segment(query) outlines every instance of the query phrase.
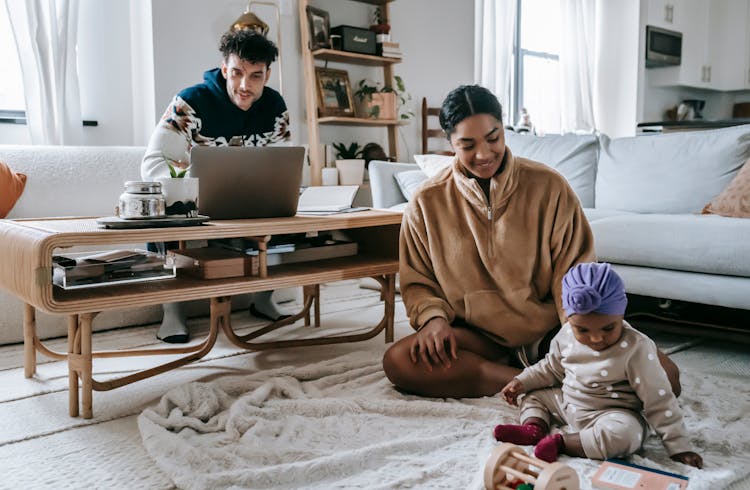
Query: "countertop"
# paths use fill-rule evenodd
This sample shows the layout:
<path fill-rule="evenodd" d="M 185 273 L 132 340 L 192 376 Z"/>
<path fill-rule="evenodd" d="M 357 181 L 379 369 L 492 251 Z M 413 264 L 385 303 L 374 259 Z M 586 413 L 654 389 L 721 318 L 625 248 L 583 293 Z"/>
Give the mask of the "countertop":
<path fill-rule="evenodd" d="M 658 121 L 637 123 L 637 128 L 644 132 L 673 131 L 685 130 L 706 129 L 720 128 L 746 124 L 750 124 L 750 118 L 737 118 L 735 119 L 711 120 L 702 119 L 675 121 Z"/>

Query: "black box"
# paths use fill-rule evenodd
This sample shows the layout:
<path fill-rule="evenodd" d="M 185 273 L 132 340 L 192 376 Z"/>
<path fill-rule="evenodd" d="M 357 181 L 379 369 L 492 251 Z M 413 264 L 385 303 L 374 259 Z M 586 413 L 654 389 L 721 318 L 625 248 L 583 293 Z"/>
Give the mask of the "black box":
<path fill-rule="evenodd" d="M 370 30 L 351 26 L 342 25 L 331 28 L 331 34 L 340 35 L 342 40 L 342 50 L 345 51 L 358 53 L 376 55 L 376 36 L 375 32 Z"/>

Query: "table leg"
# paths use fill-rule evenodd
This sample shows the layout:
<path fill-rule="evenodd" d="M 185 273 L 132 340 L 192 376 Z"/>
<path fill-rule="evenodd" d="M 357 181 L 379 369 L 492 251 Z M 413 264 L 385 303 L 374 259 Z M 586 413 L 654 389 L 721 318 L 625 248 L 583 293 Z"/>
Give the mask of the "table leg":
<path fill-rule="evenodd" d="M 393 342 L 394 338 L 394 326 L 395 304 L 395 282 L 396 274 L 390 274 L 386 276 L 386 287 L 381 289 L 381 295 L 384 303 L 386 323 L 385 330 L 385 342 L 388 343 Z"/>
<path fill-rule="evenodd" d="M 79 413 L 78 380 L 78 373 L 73 364 L 74 355 L 78 349 L 76 347 L 76 335 L 78 327 L 78 315 L 70 315 L 68 318 L 68 366 L 69 388 L 69 413 L 71 417 L 77 417 Z"/>
<path fill-rule="evenodd" d="M 93 394 L 92 355 L 92 322 L 95 314 L 89 313 L 81 314 L 80 331 L 80 358 L 81 362 L 80 366 L 82 406 L 83 418 L 88 419 L 92 418 L 93 414 L 92 401 Z"/>
<path fill-rule="evenodd" d="M 314 294 L 315 292 L 314 301 L 314 306 L 315 312 L 314 316 L 315 320 L 315 327 L 320 327 L 321 323 L 320 316 L 321 316 L 320 303 L 320 285 L 316 284 L 314 287 Z"/>
<path fill-rule="evenodd" d="M 36 372 L 36 338 L 35 311 L 34 307 L 28 304 L 25 304 L 24 311 L 24 322 L 23 326 L 24 342 L 24 373 L 26 378 L 31 378 Z"/>
<path fill-rule="evenodd" d="M 314 286 L 308 285 L 303 286 L 303 308 L 305 308 L 304 315 L 304 326 L 306 327 L 310 326 L 310 319 L 311 321 L 310 313 L 310 309 L 306 308 L 306 304 L 309 297 L 314 295 Z"/>

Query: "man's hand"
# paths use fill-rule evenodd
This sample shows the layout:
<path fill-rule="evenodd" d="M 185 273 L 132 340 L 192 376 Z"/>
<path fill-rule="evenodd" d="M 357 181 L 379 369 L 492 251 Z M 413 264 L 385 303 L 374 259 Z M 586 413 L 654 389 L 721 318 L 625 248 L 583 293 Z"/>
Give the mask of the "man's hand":
<path fill-rule="evenodd" d="M 414 364 L 422 362 L 431 373 L 432 366 L 442 364 L 446 369 L 451 367 L 451 360 L 457 359 L 457 343 L 454 331 L 445 318 L 439 317 L 434 317 L 427 322 L 415 335 L 410 346 L 410 358 Z"/>
<path fill-rule="evenodd" d="M 501 390 L 500 394 L 510 405 L 517 406 L 517 399 L 519 395 L 525 392 L 523 385 L 518 379 L 514 378 Z"/>
<path fill-rule="evenodd" d="M 684 452 L 673 455 L 671 457 L 672 460 L 686 464 L 701 469 L 703 466 L 703 461 L 701 456 L 691 451 L 687 451 L 689 452 Z"/>

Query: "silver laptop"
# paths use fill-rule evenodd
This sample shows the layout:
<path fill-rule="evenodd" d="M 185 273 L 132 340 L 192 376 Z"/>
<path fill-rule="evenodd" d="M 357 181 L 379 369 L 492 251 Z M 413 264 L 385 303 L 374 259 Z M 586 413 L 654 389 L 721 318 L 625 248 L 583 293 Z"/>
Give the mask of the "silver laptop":
<path fill-rule="evenodd" d="M 303 147 L 248 147 L 234 146 L 218 147 L 196 146 L 191 149 L 190 176 L 199 178 L 199 187 L 198 210 L 201 215 L 206 215 L 213 219 L 236 219 L 286 217 L 295 215 L 299 196 L 305 150 Z"/>

